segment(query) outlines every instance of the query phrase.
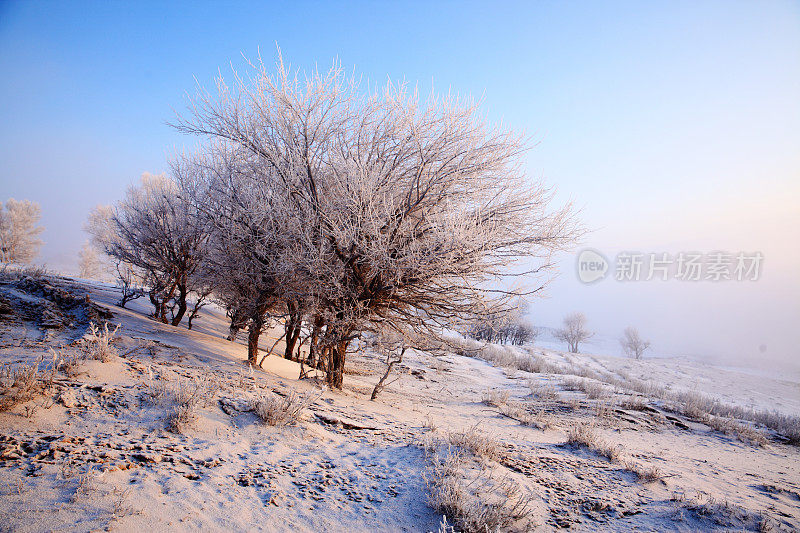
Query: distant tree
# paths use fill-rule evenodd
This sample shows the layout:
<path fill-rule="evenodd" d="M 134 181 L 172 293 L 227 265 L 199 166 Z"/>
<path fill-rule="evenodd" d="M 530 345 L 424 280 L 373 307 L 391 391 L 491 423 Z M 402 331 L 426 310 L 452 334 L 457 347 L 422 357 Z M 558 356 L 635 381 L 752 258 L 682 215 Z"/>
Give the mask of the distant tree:
<path fill-rule="evenodd" d="M 83 245 L 78 254 L 79 277 L 85 279 L 93 279 L 98 277 L 102 274 L 104 265 L 96 248 L 87 241 Z"/>
<path fill-rule="evenodd" d="M 623 337 L 620 339 L 620 343 L 625 354 L 628 356 L 638 360 L 642 358 L 643 354 L 649 347 L 651 343 L 641 338 L 641 337 L 637 329 L 633 327 L 627 327 L 624 331 Z"/>
<path fill-rule="evenodd" d="M 38 237 L 45 229 L 37 225 L 41 216 L 41 209 L 38 203 L 27 200 L 17 201 L 12 198 L 7 201 L 5 207 L 0 202 L 0 262 L 7 263 L 27 263 L 31 261 L 38 255 L 42 242 Z"/>
<path fill-rule="evenodd" d="M 578 353 L 580 343 L 584 342 L 592 337 L 593 333 L 586 329 L 586 324 L 587 320 L 584 314 L 580 313 L 572 313 L 565 317 L 563 323 L 563 328 L 555 331 L 554 335 L 557 339 L 567 343 L 569 351 L 573 353 Z"/>

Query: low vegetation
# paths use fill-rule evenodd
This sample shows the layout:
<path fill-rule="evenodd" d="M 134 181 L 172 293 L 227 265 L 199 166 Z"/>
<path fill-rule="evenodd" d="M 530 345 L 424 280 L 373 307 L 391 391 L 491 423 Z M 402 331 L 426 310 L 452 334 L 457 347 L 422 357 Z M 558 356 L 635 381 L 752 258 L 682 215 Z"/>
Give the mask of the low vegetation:
<path fill-rule="evenodd" d="M 522 491 L 518 485 L 508 478 L 498 478 L 497 474 L 481 462 L 496 457 L 497 444 L 478 434 L 476 427 L 466 431 L 449 434 L 447 440 L 430 439 L 423 444 L 428 467 L 424 475 L 429 493 L 429 501 L 433 508 L 452 520 L 457 531 L 480 533 L 508 530 L 519 521 L 524 519 L 532 498 Z"/>
<path fill-rule="evenodd" d="M 113 330 L 109 328 L 107 321 L 100 327 L 91 321 L 88 334 L 85 338 L 87 343 L 86 347 L 89 358 L 104 362 L 108 362 L 118 355 L 116 348 L 112 344 L 120 327 L 118 324 Z"/>
<path fill-rule="evenodd" d="M 184 433 L 192 427 L 197 419 L 197 408 L 206 407 L 212 403 L 220 388 L 219 382 L 210 375 L 202 373 L 190 379 L 179 378 L 175 381 L 168 381 L 160 376 L 154 376 L 152 369 L 148 368 L 149 377 L 142 398 L 143 402 L 149 405 L 166 407 L 167 411 L 165 421 L 167 430 L 177 433 Z"/>
<path fill-rule="evenodd" d="M 487 344 L 483 345 L 475 341 L 465 340 L 453 341 L 459 354 L 474 357 L 478 357 L 499 366 L 532 373 L 561 375 L 566 377 L 561 381 L 566 388 L 583 392 L 591 399 L 603 399 L 620 393 L 626 396 L 619 401 L 622 407 L 638 410 L 645 408 L 649 400 L 662 400 L 668 409 L 708 425 L 714 429 L 735 437 L 746 443 L 760 445 L 767 442 L 767 437 L 757 426 L 774 431 L 778 437 L 793 445 L 800 445 L 800 417 L 767 410 L 760 410 L 726 403 L 694 391 L 671 391 L 653 381 L 637 379 L 622 372 L 616 375 L 573 365 L 561 365 L 550 362 L 533 352 L 523 355 L 510 347 Z M 541 385 L 535 384 L 533 388 L 540 390 Z M 615 390 L 607 389 L 608 384 Z"/>
<path fill-rule="evenodd" d="M 311 393 L 299 394 L 291 390 L 290 392 L 282 396 L 280 396 L 273 392 L 267 394 L 256 400 L 252 404 L 252 408 L 254 413 L 263 424 L 273 426 L 283 426 L 295 424 L 299 421 L 303 412 L 314 403 L 316 399 Z"/>
<path fill-rule="evenodd" d="M 499 456 L 500 450 L 498 443 L 480 431 L 479 426 L 474 426 L 468 429 L 448 433 L 447 440 L 449 444 L 463 451 L 471 453 L 475 457 L 487 459 L 495 459 Z"/>
<path fill-rule="evenodd" d="M 10 410 L 16 406 L 32 399 L 38 394 L 44 390 L 45 384 L 43 373 L 38 369 L 38 365 L 34 364 L 22 364 L 5 364 L 0 367 L 0 412 Z"/>
<path fill-rule="evenodd" d="M 554 426 L 553 418 L 544 411 L 540 409 L 536 409 L 529 405 L 522 402 L 513 402 L 500 406 L 499 412 L 504 415 L 519 422 L 522 425 L 532 427 L 541 430 L 545 430 Z"/>

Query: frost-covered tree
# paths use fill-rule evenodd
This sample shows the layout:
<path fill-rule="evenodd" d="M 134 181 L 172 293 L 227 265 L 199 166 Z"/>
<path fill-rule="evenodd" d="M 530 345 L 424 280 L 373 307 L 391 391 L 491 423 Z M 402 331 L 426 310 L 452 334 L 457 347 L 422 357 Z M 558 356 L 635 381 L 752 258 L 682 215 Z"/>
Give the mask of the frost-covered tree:
<path fill-rule="evenodd" d="M 148 288 L 148 295 L 154 307 L 154 318 L 167 323 L 167 312 L 171 314 L 171 325 L 178 325 L 187 311 L 187 298 L 192 289 L 191 280 L 202 261 L 206 236 L 205 219 L 196 215 L 193 203 L 185 201 L 179 194 L 176 182 L 166 176 L 144 173 L 140 184 L 129 188 L 124 199 L 111 208 L 97 208 L 90 216 L 87 229 L 93 237 L 93 242 L 108 255 L 135 270 L 136 274 Z"/>
<path fill-rule="evenodd" d="M 484 121 L 475 103 L 449 96 L 423 99 L 403 86 L 388 85 L 382 92 L 365 92 L 336 65 L 326 73 L 314 73 L 303 79 L 293 77 L 280 61 L 273 75 L 260 63 L 246 76 L 235 76 L 232 87 L 218 79 L 218 96 L 201 92 L 176 126 L 182 131 L 205 136 L 232 145 L 250 169 L 245 172 L 262 198 L 244 210 L 251 221 L 253 242 L 261 242 L 261 250 L 277 251 L 279 262 L 264 269 L 278 273 L 282 301 L 301 301 L 312 330 L 311 350 L 315 352 L 331 386 L 341 388 L 347 350 L 352 340 L 375 323 L 391 324 L 433 334 L 483 315 L 504 311 L 519 294 L 534 292 L 549 280 L 539 275 L 532 288 L 497 289 L 519 257 L 536 264 L 530 273 L 543 274 L 552 267 L 551 254 L 569 246 L 578 232 L 569 208 L 549 209 L 550 191 L 525 177 L 520 160 L 527 147 L 523 137 Z M 278 213 L 280 224 L 275 229 L 259 229 Z M 226 197 L 239 201 L 230 191 Z"/>
<path fill-rule="evenodd" d="M 554 332 L 554 336 L 558 339 L 567 343 L 569 351 L 573 353 L 578 353 L 580 344 L 593 336 L 593 333 L 586 328 L 586 324 L 587 320 L 585 315 L 581 313 L 573 313 L 566 316 L 564 319 L 562 328 Z"/>
<path fill-rule="evenodd" d="M 494 343 L 521 345 L 530 342 L 534 342 L 538 336 L 539 330 L 524 318 L 527 311 L 527 305 L 524 301 L 520 301 L 508 312 L 501 315 L 489 315 L 476 322 L 465 334 L 479 340 Z"/>
<path fill-rule="evenodd" d="M 280 203 L 273 200 L 269 177 L 259 177 L 248 152 L 243 152 L 230 144 L 216 143 L 197 154 L 185 155 L 173 165 L 173 172 L 181 184 L 182 195 L 193 203 L 199 216 L 203 218 L 208 232 L 205 260 L 198 274 L 209 287 L 213 287 L 214 297 L 222 306 L 228 309 L 231 317 L 231 339 L 239 327 L 247 326 L 248 331 L 248 360 L 251 365 L 257 364 L 259 337 L 272 316 L 279 313 L 289 293 L 285 283 L 294 270 L 286 267 L 281 244 L 285 239 L 287 221 L 278 210 Z"/>
<path fill-rule="evenodd" d="M 38 203 L 27 200 L 18 201 L 12 198 L 6 202 L 4 207 L 0 202 L 0 262 L 7 263 L 29 263 L 38 255 L 42 242 L 38 237 L 45 229 L 37 225 L 41 216 L 41 209 Z"/>
<path fill-rule="evenodd" d="M 97 278 L 103 274 L 104 266 L 103 262 L 96 248 L 90 242 L 86 241 L 83 245 L 78 254 L 79 277 L 85 279 L 90 279 Z"/>
<path fill-rule="evenodd" d="M 624 331 L 623 337 L 619 340 L 624 353 L 628 356 L 638 360 L 642 358 L 643 353 L 648 349 L 651 343 L 641 337 L 637 329 L 633 327 L 627 327 Z"/>

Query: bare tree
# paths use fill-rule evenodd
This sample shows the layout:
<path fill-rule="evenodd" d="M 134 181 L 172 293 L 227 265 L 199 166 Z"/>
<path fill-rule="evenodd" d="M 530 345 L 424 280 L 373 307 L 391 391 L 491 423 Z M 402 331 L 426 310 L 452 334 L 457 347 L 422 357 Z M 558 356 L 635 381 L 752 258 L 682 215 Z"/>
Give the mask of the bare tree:
<path fill-rule="evenodd" d="M 45 229 L 37 225 L 41 216 L 41 209 L 38 203 L 27 200 L 18 201 L 12 198 L 6 202 L 5 207 L 0 202 L 0 262 L 7 263 L 27 263 L 31 261 L 38 255 L 42 242 L 38 237 Z"/>
<path fill-rule="evenodd" d="M 117 276 L 117 282 L 121 292 L 121 297 L 117 304 L 124 309 L 128 302 L 145 296 L 146 291 L 143 285 L 143 281 L 134 268 L 118 260 L 115 263 L 115 269 Z"/>
<path fill-rule="evenodd" d="M 213 290 L 213 287 L 200 281 L 197 281 L 191 285 L 195 288 L 191 291 L 194 296 L 194 303 L 189 311 L 187 323 L 187 329 L 191 330 L 192 328 L 193 320 L 200 316 L 200 310 L 207 305 L 210 301 Z"/>
<path fill-rule="evenodd" d="M 624 331 L 623 337 L 619 340 L 624 353 L 628 356 L 638 360 L 642 358 L 643 354 L 649 347 L 651 343 L 641 338 L 641 337 L 637 329 L 633 327 L 627 327 Z"/>
<path fill-rule="evenodd" d="M 567 343 L 569 351 L 573 353 L 578 353 L 580 343 L 584 342 L 592 337 L 593 333 L 586 329 L 586 324 L 587 320 L 584 314 L 578 312 L 567 315 L 564 319 L 563 324 L 563 328 L 555 331 L 554 335 L 557 339 Z"/>
<path fill-rule="evenodd" d="M 383 352 L 385 359 L 386 368 L 384 373 L 379 380 L 373 389 L 370 399 L 372 401 L 376 400 L 378 395 L 382 392 L 384 388 L 400 378 L 396 378 L 390 382 L 387 381 L 395 365 L 402 363 L 403 357 L 408 347 L 404 345 L 400 345 L 393 349 L 388 349 Z"/>
<path fill-rule="evenodd" d="M 347 351 L 351 341 L 376 322 L 435 333 L 487 314 L 503 312 L 521 294 L 534 294 L 548 282 L 552 253 L 569 247 L 579 233 L 569 206 L 552 211 L 547 207 L 552 193 L 540 184 L 529 182 L 521 171 L 521 160 L 527 142 L 517 134 L 485 123 L 475 103 L 448 96 L 423 100 L 403 86 L 387 85 L 385 91 L 367 94 L 336 65 L 326 73 L 314 73 L 301 80 L 279 61 L 274 76 L 260 62 L 245 76 L 235 75 L 232 88 L 219 78 L 217 97 L 201 91 L 177 126 L 181 131 L 206 136 L 235 148 L 250 195 L 258 195 L 259 202 L 249 202 L 240 220 L 225 208 L 218 209 L 231 224 L 243 224 L 251 248 L 275 254 L 275 262 L 265 260 L 253 273 L 274 277 L 279 300 L 301 302 L 314 331 L 310 349 L 324 364 L 329 385 L 341 389 Z M 535 287 L 495 289 L 519 257 L 534 259 Z M 241 187 L 218 197 L 241 203 Z"/>
<path fill-rule="evenodd" d="M 189 283 L 202 261 L 206 236 L 205 219 L 192 211 L 193 205 L 179 197 L 176 183 L 165 176 L 144 173 L 140 185 L 129 187 L 125 198 L 112 208 L 98 208 L 91 214 L 87 228 L 96 244 L 108 255 L 135 269 L 149 290 L 148 295 L 154 307 L 154 318 L 167 323 L 167 312 L 173 313 L 171 325 L 178 325 L 187 311 L 187 298 L 192 288 Z"/>

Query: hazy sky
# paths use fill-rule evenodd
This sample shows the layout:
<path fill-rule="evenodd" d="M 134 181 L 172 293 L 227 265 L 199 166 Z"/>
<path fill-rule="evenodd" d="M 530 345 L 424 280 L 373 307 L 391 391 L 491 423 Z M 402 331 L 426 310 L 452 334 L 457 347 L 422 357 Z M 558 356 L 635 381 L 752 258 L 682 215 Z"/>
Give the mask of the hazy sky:
<path fill-rule="evenodd" d="M 759 282 L 623 282 L 607 279 L 587 287 L 576 280 L 574 254 L 562 259 L 562 274 L 549 290 L 549 299 L 535 302 L 531 313 L 538 324 L 555 326 L 566 311 L 585 311 L 592 327 L 612 340 L 629 324 L 654 340 L 654 351 L 661 354 L 737 355 L 759 365 L 774 358 L 800 366 L 800 2 L 442 2 L 287 3 L 5 2 L 0 4 L 0 198 L 29 198 L 42 204 L 45 246 L 40 259 L 55 268 L 72 269 L 85 236 L 80 229 L 91 206 L 115 201 L 143 171 L 162 172 L 171 151 L 195 143 L 166 126 L 197 80 L 208 85 L 219 69 L 229 74 L 231 60 L 241 65 L 241 53 L 273 60 L 276 41 L 292 66 L 327 68 L 334 57 L 371 80 L 399 79 L 483 98 L 488 117 L 529 133 L 539 143 L 527 158 L 530 175 L 558 188 L 557 202 L 574 200 L 591 232 L 582 243 L 612 258 L 620 251 L 663 252 L 761 251 L 765 257 Z"/>

